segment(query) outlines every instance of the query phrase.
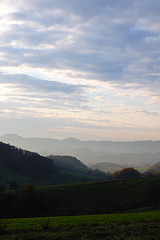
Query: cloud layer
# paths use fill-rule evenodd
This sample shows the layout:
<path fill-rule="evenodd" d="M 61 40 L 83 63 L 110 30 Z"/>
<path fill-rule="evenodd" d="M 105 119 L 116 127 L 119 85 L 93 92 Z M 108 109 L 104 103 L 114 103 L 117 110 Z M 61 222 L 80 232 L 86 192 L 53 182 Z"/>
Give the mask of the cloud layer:
<path fill-rule="evenodd" d="M 160 88 L 160 52 L 159 48 L 160 40 L 159 12 L 160 4 L 158 0 L 148 1 L 141 0 L 137 1 L 122 0 L 108 1 L 89 0 L 84 2 L 77 0 L 66 0 L 54 1 L 50 0 L 18 1 L 0 0 L 0 24 L 1 28 L 0 35 L 0 114 L 1 119 L 17 120 L 17 124 L 20 119 L 33 119 L 38 122 L 47 122 L 42 133 L 37 123 L 36 134 L 50 136 L 63 137 L 64 130 L 64 137 L 71 136 L 83 138 L 87 137 L 103 139 L 110 137 L 121 139 L 141 139 L 157 139 L 159 132 L 160 100 L 159 94 Z M 11 124 L 6 123 L 6 132 L 10 131 Z M 60 122 L 62 131 L 58 130 Z M 104 135 L 100 130 L 104 128 Z M 48 121 L 54 123 L 48 125 Z M 32 131 L 28 135 L 32 135 Z M 86 133 L 87 129 L 90 133 Z"/>

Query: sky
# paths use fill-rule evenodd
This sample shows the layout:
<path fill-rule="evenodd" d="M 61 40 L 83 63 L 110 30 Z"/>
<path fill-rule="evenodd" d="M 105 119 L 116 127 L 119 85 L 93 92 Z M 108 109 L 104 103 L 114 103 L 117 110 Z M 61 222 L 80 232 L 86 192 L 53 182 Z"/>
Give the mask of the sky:
<path fill-rule="evenodd" d="M 11 0 L 0 0 L 0 135 L 12 133 L 25 137 L 40 137 L 64 139 L 70 137 L 86 140 L 134 141 L 139 140 L 160 140 L 160 7 L 160 0 L 88 0 L 84 1 L 78 0 Z"/>

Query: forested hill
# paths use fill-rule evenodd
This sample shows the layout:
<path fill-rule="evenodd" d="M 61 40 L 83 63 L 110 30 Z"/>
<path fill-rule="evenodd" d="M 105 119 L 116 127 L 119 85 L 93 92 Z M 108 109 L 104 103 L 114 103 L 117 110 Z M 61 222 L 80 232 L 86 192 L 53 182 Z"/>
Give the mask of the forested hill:
<path fill-rule="evenodd" d="M 11 182 L 15 182 L 21 186 L 28 183 L 31 183 L 37 186 L 57 184 L 62 184 L 66 183 L 94 181 L 107 179 L 108 175 L 100 171 L 92 170 L 86 166 L 77 159 L 73 157 L 67 156 L 57 156 L 43 157 L 36 153 L 24 150 L 11 145 L 0 142 L 0 184 L 4 184 L 7 186 L 9 186 Z"/>
<path fill-rule="evenodd" d="M 52 174 L 56 172 L 56 168 L 53 163 L 51 159 L 46 158 L 36 153 L 24 150 L 15 147 L 8 144 L 3 144 L 5 143 L 0 142 L 0 163 L 2 164 L 9 169 L 11 169 L 18 173 L 22 174 L 26 176 L 33 177 L 39 179 L 41 179 Z"/>
<path fill-rule="evenodd" d="M 65 169 L 71 171 L 81 172 L 85 173 L 83 172 L 88 172 L 88 167 L 79 160 L 77 158 L 70 156 L 51 155 L 50 154 L 47 158 L 51 159 L 53 161 L 54 165 L 60 168 Z"/>

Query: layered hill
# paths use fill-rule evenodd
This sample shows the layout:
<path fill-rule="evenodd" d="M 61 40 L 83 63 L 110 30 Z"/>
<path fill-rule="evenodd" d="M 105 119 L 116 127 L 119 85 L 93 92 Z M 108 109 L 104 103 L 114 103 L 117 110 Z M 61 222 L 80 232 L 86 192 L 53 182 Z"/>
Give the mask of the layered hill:
<path fill-rule="evenodd" d="M 77 158 L 84 163 L 88 165 L 96 163 L 105 162 L 113 163 L 122 165 L 123 164 L 130 164 L 136 167 L 145 167 L 153 165 L 155 162 L 159 161 L 160 157 L 160 141 L 146 141 L 124 142 L 98 141 L 81 141 L 77 139 L 73 138 L 68 138 L 63 140 L 59 140 L 50 138 L 26 138 L 22 137 L 12 134 L 8 134 L 0 137 L 0 140 L 6 143 L 9 143 L 23 149 L 27 149 L 30 151 L 37 152 L 42 155 L 45 156 L 52 154 L 55 155 L 66 155 L 73 156 Z"/>
<path fill-rule="evenodd" d="M 37 153 L 24 150 L 11 145 L 0 142 L 0 182 L 8 186 L 13 185 L 13 182 L 20 186 L 29 183 L 31 183 L 37 186 L 56 184 L 67 183 L 88 181 L 92 181 L 106 179 L 107 175 L 103 173 L 91 170 L 77 159 L 69 156 L 51 156 L 47 158 L 42 156 Z"/>
<path fill-rule="evenodd" d="M 142 153 L 146 152 L 155 153 L 159 152 L 160 146 L 160 141 L 143 141 L 123 142 L 101 141 L 83 141 L 73 138 L 69 138 L 62 140 L 55 139 L 49 138 L 33 138 L 35 137 L 27 138 L 21 137 L 14 134 L 6 134 L 2 136 L 1 135 L 0 140 L 4 142 L 7 142 L 14 145 L 22 145 L 18 147 L 21 147 L 26 149 L 33 148 L 37 148 L 37 153 L 39 150 L 48 151 L 53 151 L 55 152 L 57 148 L 57 153 L 71 149 L 89 149 L 93 151 L 100 152 L 124 153 Z"/>

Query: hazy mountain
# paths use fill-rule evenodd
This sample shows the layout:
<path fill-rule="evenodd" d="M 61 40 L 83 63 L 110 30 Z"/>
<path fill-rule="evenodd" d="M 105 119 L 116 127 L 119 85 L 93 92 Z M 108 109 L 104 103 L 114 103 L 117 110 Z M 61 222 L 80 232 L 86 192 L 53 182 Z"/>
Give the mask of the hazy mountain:
<path fill-rule="evenodd" d="M 128 165 L 121 165 L 119 164 L 106 162 L 102 162 L 102 163 L 91 164 L 90 166 L 94 169 L 98 169 L 105 172 L 109 172 L 114 173 L 112 172 L 118 171 L 124 168 L 128 167 Z"/>
<path fill-rule="evenodd" d="M 42 156 L 37 153 L 24 150 L 21 149 L 6 143 L 0 142 L 0 182 L 9 187 L 11 183 L 16 182 L 18 186 L 30 183 L 40 186 L 44 185 L 48 185 L 66 183 L 94 181 L 100 180 L 104 180 L 108 178 L 108 175 L 104 173 L 99 171 L 95 171 L 90 169 L 74 157 L 66 156 L 53 156 L 46 157 Z"/>
<path fill-rule="evenodd" d="M 56 155 L 70 155 L 75 157 L 79 159 L 84 163 L 89 165 L 94 163 L 103 162 L 108 162 L 120 164 L 131 164 L 141 166 L 143 167 L 147 165 L 151 165 L 160 160 L 160 141 L 146 141 L 124 142 L 98 141 L 83 141 L 73 138 L 68 138 L 63 140 L 59 140 L 50 138 L 25 138 L 12 134 L 8 134 L 0 137 L 0 140 L 6 143 L 9 143 L 18 147 L 32 151 L 38 152 L 40 154 L 46 156 L 51 154 Z"/>

